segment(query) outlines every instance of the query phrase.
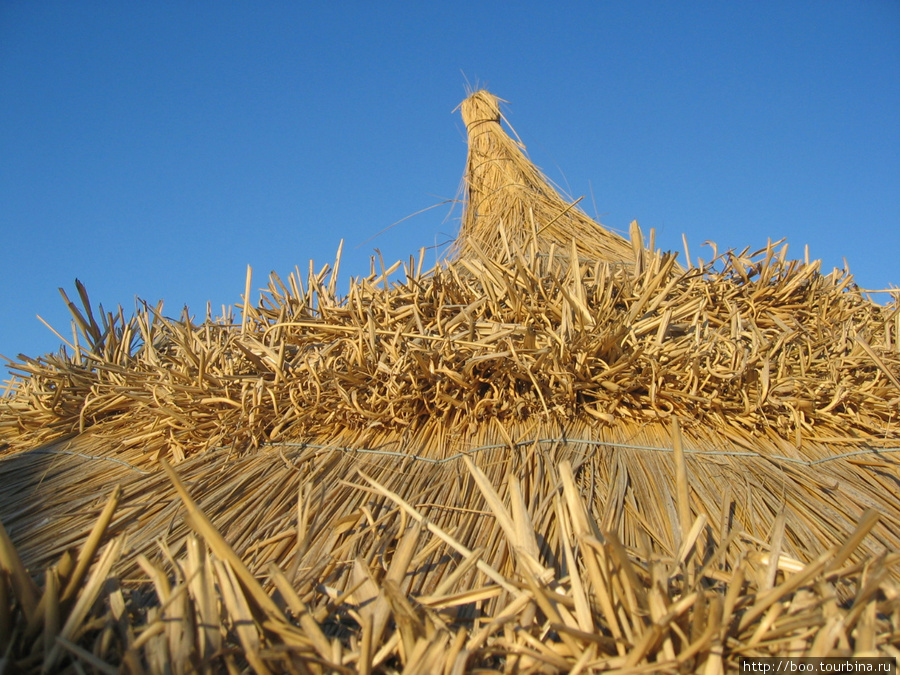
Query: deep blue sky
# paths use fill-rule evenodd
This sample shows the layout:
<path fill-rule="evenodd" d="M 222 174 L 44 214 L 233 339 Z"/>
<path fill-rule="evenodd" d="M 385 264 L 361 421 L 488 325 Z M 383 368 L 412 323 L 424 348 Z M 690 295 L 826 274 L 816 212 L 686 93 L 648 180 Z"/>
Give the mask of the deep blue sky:
<path fill-rule="evenodd" d="M 135 297 L 164 302 L 169 315 L 239 302 L 248 263 L 260 288 L 271 269 L 282 274 L 331 261 L 341 238 L 347 239 L 341 277 L 365 273 L 374 246 L 391 262 L 455 235 L 460 211 L 443 206 L 409 219 L 367 244 L 366 239 L 404 217 L 457 195 L 465 158 L 465 132 L 455 108 L 471 84 L 484 85 L 509 103 L 505 112 L 537 164 L 606 226 L 624 231 L 633 218 L 665 248 L 680 249 L 684 231 L 694 256 L 710 257 L 702 242 L 713 239 L 722 248 L 763 247 L 768 239 L 788 238 L 793 256 L 802 257 L 805 243 L 828 270 L 846 258 L 862 287 L 879 289 L 900 283 L 900 3 L 895 0 L 708 2 L 422 2 L 42 2 L 4 0 L 0 13 L 0 354 L 36 356 L 57 349 L 60 341 L 34 317 L 39 314 L 68 336 L 68 314 L 56 290 L 81 278 L 94 301 L 133 312 Z"/>

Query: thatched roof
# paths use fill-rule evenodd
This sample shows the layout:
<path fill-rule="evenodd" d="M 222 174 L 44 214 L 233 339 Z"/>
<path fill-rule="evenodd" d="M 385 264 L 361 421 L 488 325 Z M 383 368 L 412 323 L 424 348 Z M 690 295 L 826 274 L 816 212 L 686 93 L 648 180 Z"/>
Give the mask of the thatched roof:
<path fill-rule="evenodd" d="M 156 672 L 166 664 L 249 664 L 256 669 L 459 671 L 472 668 L 616 669 L 637 667 L 715 671 L 735 666 L 739 655 L 893 653 L 900 647 L 896 601 L 900 552 L 900 420 L 900 314 L 861 295 L 847 272 L 822 273 L 817 262 L 789 260 L 781 243 L 677 265 L 675 255 L 649 249 L 635 223 L 629 241 L 606 230 L 557 193 L 503 129 L 497 97 L 477 91 L 460 106 L 469 134 L 465 214 L 452 257 L 431 271 L 415 260 L 355 281 L 341 297 L 331 268 L 271 278 L 258 307 L 249 304 L 249 274 L 239 321 L 169 319 L 149 306 L 132 317 L 95 309 L 79 284 L 81 307 L 69 302 L 79 333 L 67 352 L 23 361 L 0 406 L 0 518 L 11 538 L 0 537 L 0 589 L 8 594 L 9 649 L 19 665 L 92 658 Z M 95 586 L 80 587 L 92 561 Z"/>

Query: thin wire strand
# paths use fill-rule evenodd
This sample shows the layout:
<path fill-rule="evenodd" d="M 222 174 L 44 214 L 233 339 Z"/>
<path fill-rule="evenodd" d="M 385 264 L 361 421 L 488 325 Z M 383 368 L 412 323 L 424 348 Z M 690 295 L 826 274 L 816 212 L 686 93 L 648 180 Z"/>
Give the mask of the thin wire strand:
<path fill-rule="evenodd" d="M 431 464 L 443 464 L 484 451 L 511 447 L 505 443 L 480 446 L 443 458 L 429 458 L 412 453 L 364 448 L 356 448 L 306 443 L 281 442 L 261 444 L 270 447 L 287 447 L 308 448 L 324 450 L 334 450 L 357 454 L 370 454 L 409 459 Z M 699 456 L 715 456 L 748 457 L 769 460 L 776 460 L 808 466 L 812 466 L 860 455 L 872 454 L 876 455 L 894 453 L 900 453 L 900 448 L 891 448 L 858 450 L 815 460 L 806 460 L 779 455 L 769 455 L 748 451 L 720 451 L 684 450 L 685 454 Z M 522 447 L 527 445 L 564 443 L 667 453 L 673 452 L 672 448 L 636 445 L 585 439 L 569 439 L 560 437 L 555 438 L 521 441 L 514 443 L 514 447 Z"/>
<path fill-rule="evenodd" d="M 143 470 L 132 464 L 118 458 L 90 455 L 83 453 L 73 451 L 65 450 L 36 449 L 27 452 L 30 454 L 42 454 L 65 455 L 80 457 L 86 459 L 113 462 L 122 465 L 143 475 L 149 475 L 151 472 Z"/>
<path fill-rule="evenodd" d="M 339 451 L 350 454 L 366 454 L 401 458 L 436 465 L 440 465 L 485 451 L 511 447 L 505 443 L 478 446 L 467 451 L 459 452 L 444 458 L 431 458 L 406 452 L 294 442 L 271 442 L 261 444 L 260 447 L 284 447 Z M 806 460 L 779 455 L 769 455 L 748 451 L 723 451 L 685 450 L 684 454 L 702 457 L 722 456 L 729 457 L 744 457 L 779 461 L 811 467 L 817 465 L 863 455 L 878 455 L 900 453 L 899 448 L 873 448 L 849 452 L 814 460 Z M 628 444 L 587 439 L 570 439 L 559 437 L 553 438 L 520 441 L 513 444 L 516 448 L 530 445 L 562 443 L 566 444 L 627 449 L 632 450 L 669 453 L 673 452 L 672 448 Z M 35 454 L 53 454 L 74 456 L 85 459 L 114 462 L 144 475 L 148 475 L 152 473 L 118 458 L 98 456 L 67 450 L 40 449 L 30 451 Z M 209 450 L 213 452 L 230 448 L 223 446 Z"/>

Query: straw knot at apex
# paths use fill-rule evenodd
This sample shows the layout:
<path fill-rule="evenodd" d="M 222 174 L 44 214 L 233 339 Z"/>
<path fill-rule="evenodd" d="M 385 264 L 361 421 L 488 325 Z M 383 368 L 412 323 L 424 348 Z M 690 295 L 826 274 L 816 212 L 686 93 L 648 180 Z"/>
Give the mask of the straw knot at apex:
<path fill-rule="evenodd" d="M 486 91 L 482 90 L 473 94 L 459 105 L 463 119 L 467 129 L 471 129 L 476 124 L 491 122 L 500 123 L 502 116 L 499 105 L 502 100 Z"/>

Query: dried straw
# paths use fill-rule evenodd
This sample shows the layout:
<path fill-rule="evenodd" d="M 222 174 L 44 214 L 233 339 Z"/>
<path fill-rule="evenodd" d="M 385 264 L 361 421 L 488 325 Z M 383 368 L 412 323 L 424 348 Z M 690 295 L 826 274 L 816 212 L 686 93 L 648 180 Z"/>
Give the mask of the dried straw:
<path fill-rule="evenodd" d="M 340 251 L 334 265 L 270 279 L 257 306 L 252 301 L 248 269 L 239 318 L 168 318 L 160 306 L 140 305 L 132 317 L 94 307 L 78 283 L 79 306 L 62 293 L 73 315 L 73 337 L 58 354 L 18 360 L 0 411 L 0 654 L 19 672 L 59 668 L 136 672 L 462 672 L 481 668 L 507 672 L 726 671 L 743 655 L 898 655 L 900 514 L 894 494 L 900 477 L 900 304 L 877 305 L 858 290 L 847 270 L 823 274 L 817 262 L 789 260 L 781 242 L 677 265 L 674 255 L 653 250 L 635 223 L 627 240 L 605 230 L 556 193 L 502 128 L 497 98 L 479 91 L 461 105 L 470 140 L 463 225 L 452 258 L 424 273 L 422 256 L 355 280 L 344 297 L 336 295 Z"/>
<path fill-rule="evenodd" d="M 468 152 L 465 176 L 466 207 L 458 240 L 454 249 L 456 256 L 474 258 L 483 256 L 495 261 L 509 258 L 514 250 L 526 251 L 530 249 L 546 255 L 553 247 L 566 246 L 574 240 L 577 253 L 588 260 L 618 263 L 634 263 L 635 252 L 628 240 L 607 230 L 587 217 L 577 206 L 579 200 L 567 201 L 552 187 L 547 179 L 524 154 L 524 145 L 510 137 L 502 128 L 501 121 L 505 121 L 500 109 L 501 99 L 482 89 L 472 94 L 459 106 L 468 134 Z"/>

